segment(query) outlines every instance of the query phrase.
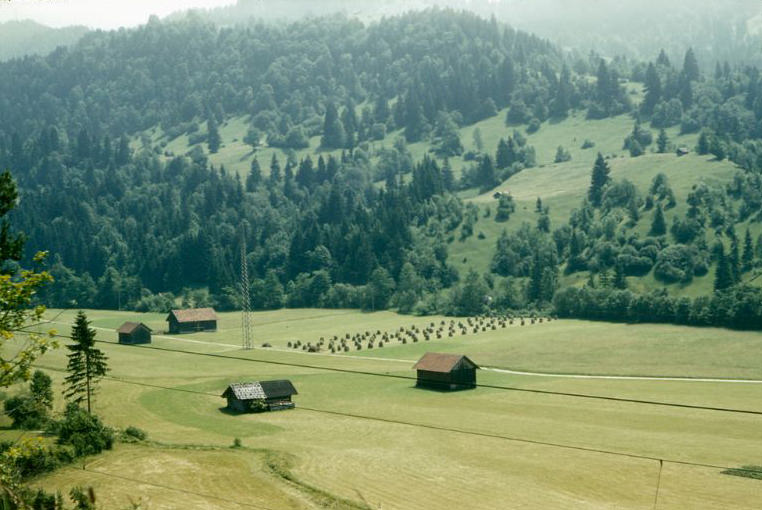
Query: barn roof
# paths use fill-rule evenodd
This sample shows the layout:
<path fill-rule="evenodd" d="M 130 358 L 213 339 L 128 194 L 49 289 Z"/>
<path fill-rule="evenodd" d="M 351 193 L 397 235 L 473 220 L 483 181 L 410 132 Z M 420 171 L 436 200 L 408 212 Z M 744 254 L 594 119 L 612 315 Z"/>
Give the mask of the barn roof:
<path fill-rule="evenodd" d="M 117 330 L 118 333 L 128 334 L 132 334 L 137 328 L 141 326 L 147 329 L 149 332 L 152 331 L 150 327 L 140 322 L 127 321 L 120 326 Z"/>
<path fill-rule="evenodd" d="M 221 397 L 227 397 L 232 392 L 235 397 L 240 400 L 245 400 L 271 398 L 280 398 L 298 394 L 292 383 L 288 380 L 274 380 L 270 381 L 266 381 L 242 383 L 234 383 L 229 385 Z"/>
<path fill-rule="evenodd" d="M 465 368 L 479 368 L 474 362 L 464 355 L 427 352 L 414 366 L 413 369 L 435 372 L 448 373 L 462 363 L 466 365 Z"/>
<path fill-rule="evenodd" d="M 198 309 L 170 310 L 170 315 L 174 315 L 175 319 L 180 323 L 187 322 L 210 321 L 217 321 L 217 316 L 215 310 L 212 308 L 196 308 Z M 167 320 L 169 320 L 168 316 Z"/>

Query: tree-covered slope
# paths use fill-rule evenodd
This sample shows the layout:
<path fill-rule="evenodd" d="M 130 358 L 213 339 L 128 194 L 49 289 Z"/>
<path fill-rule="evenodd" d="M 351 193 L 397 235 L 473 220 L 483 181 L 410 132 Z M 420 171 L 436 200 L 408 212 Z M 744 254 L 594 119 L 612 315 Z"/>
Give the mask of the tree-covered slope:
<path fill-rule="evenodd" d="M 758 264 L 762 111 L 762 85 L 756 68 L 719 65 L 713 75 L 702 73 L 692 49 L 677 66 L 662 52 L 652 63 L 567 55 L 543 40 L 471 14 L 431 10 L 385 19 L 369 25 L 343 17 L 220 28 L 192 16 L 179 22 L 152 21 L 139 29 L 88 34 L 78 45 L 48 55 L 0 64 L 0 165 L 13 169 L 23 194 L 18 217 L 33 246 L 51 249 L 59 284 L 48 300 L 63 306 L 167 308 L 179 294 L 189 303 L 236 308 L 240 242 L 245 237 L 255 306 L 395 307 L 406 312 L 480 313 L 491 303 L 496 309 L 546 307 L 565 286 L 695 295 L 727 289 L 753 279 Z"/>

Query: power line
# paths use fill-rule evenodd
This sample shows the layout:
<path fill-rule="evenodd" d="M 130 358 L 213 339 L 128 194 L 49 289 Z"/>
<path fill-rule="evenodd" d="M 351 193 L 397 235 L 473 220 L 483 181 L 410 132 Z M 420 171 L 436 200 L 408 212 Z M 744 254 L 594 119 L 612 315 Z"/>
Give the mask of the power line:
<path fill-rule="evenodd" d="M 508 391 L 522 392 L 536 394 L 588 399 L 676 408 L 762 416 L 762 411 L 743 409 L 689 404 L 598 395 L 580 393 L 533 389 L 480 383 L 475 383 L 475 387 Z M 381 377 L 413 381 L 420 380 L 414 377 L 392 374 L 306 364 L 232 356 L 216 353 L 207 353 L 147 345 L 124 345 L 116 342 L 96 339 L 95 342 L 130 348 L 136 348 L 215 358 L 310 369 L 377 377 Z M 72 339 L 72 337 L 66 335 L 56 334 L 52 336 L 61 338 Z M 29 333 L 29 331 L 22 331 L 16 330 L 16 332 Z M 356 360 L 363 360 L 360 356 Z"/>
<path fill-rule="evenodd" d="M 537 440 L 505 435 L 415 422 L 324 409 L 307 407 L 300 405 L 294 409 L 299 410 L 344 417 L 427 429 L 493 439 L 585 452 L 603 454 L 649 461 L 662 462 L 681 465 L 714 469 L 730 470 L 753 473 L 762 475 L 762 470 L 731 467 L 721 465 L 663 458 L 632 453 L 615 451 L 596 448 Z M 201 395 L 219 397 L 219 393 L 214 393 L 159 385 L 130 380 L 107 375 L 103 378 L 117 382 L 156 389 Z M 39 368 L 60 372 L 66 372 L 65 370 L 47 366 L 35 365 Z"/>

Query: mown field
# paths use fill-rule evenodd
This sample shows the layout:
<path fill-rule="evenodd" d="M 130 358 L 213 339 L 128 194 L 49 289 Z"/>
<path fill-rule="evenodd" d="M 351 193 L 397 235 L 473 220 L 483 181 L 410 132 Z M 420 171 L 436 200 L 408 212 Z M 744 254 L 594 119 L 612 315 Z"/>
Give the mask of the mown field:
<path fill-rule="evenodd" d="M 256 344 L 271 343 L 273 348 L 241 351 L 240 314 L 222 314 L 219 332 L 166 337 L 163 315 L 89 311 L 103 341 L 115 341 L 115 329 L 124 319 L 143 320 L 158 331 L 153 348 L 100 344 L 110 358 L 111 378 L 103 381 L 95 410 L 113 427 L 137 426 L 147 431 L 151 441 L 142 445 L 119 445 L 116 450 L 36 481 L 47 489 L 92 483 L 104 505 L 118 508 L 141 496 L 150 508 L 237 508 L 231 499 L 260 508 L 368 507 L 373 508 L 653 508 L 660 459 L 723 466 L 762 464 L 759 415 L 670 407 L 517 391 L 522 389 L 595 395 L 761 411 L 762 384 L 655 380 L 589 379 L 519 375 L 481 370 L 478 382 L 493 386 L 454 394 L 414 389 L 412 363 L 426 350 L 466 353 L 480 365 L 538 372 L 762 379 L 762 360 L 749 354 L 760 351 L 760 334 L 656 325 L 619 325 L 578 321 L 552 321 L 404 345 L 390 342 L 385 347 L 333 355 L 289 351 L 286 342 L 375 330 L 387 331 L 449 319 L 401 316 L 388 312 L 368 313 L 340 310 L 286 310 L 254 314 Z M 723 475 L 718 469 L 668 462 L 663 464 L 657 508 L 757 508 L 762 481 Z M 231 381 L 290 378 L 299 391 L 296 410 L 277 413 L 232 416 L 221 411 L 225 401 L 218 396 Z M 66 354 L 61 348 L 40 360 L 59 385 Z M 49 313 L 61 333 L 67 334 L 74 311 Z M 241 439 L 243 448 L 230 448 L 235 437 Z"/>

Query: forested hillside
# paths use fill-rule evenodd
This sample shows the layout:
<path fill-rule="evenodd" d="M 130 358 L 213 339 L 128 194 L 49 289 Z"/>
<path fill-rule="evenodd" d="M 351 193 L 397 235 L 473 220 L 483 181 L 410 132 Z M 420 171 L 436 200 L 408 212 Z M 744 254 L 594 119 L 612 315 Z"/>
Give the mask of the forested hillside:
<path fill-rule="evenodd" d="M 759 173 L 762 168 L 762 84 L 757 68 L 721 64 L 707 76 L 690 48 L 676 65 L 663 52 L 652 62 L 571 57 L 544 40 L 472 14 L 432 10 L 385 19 L 369 26 L 345 17 L 311 19 L 286 25 L 257 23 L 222 29 L 195 16 L 174 22 L 153 21 L 135 30 L 89 33 L 73 48 L 0 64 L 0 166 L 13 170 L 22 194 L 15 221 L 29 236 L 29 249 L 49 248 L 57 284 L 46 298 L 52 305 L 166 310 L 178 295 L 190 304 L 237 308 L 241 240 L 245 238 L 253 298 L 256 308 L 313 306 L 399 309 L 405 312 L 483 313 L 487 308 L 545 308 L 556 298 L 558 313 L 641 319 L 647 315 L 629 316 L 636 280 L 649 279 L 668 293 L 708 274 L 717 276 L 712 286 L 720 294 L 753 277 L 762 249 L 756 239 L 762 196 Z M 589 156 L 592 178 L 578 191 L 574 211 L 551 223 L 553 198 L 531 202 L 538 218 L 525 224 L 524 203 L 509 193 L 493 194 L 508 187 L 529 168 L 550 163 L 561 177 L 579 148 L 559 147 L 552 161 L 538 160 L 533 134 L 581 117 L 592 123 L 631 115 L 615 147 L 587 139 L 583 125 L 577 143 Z M 608 175 L 616 152 L 647 163 L 659 153 L 673 155 L 678 148 L 739 165 L 735 177 L 719 182 L 697 182 L 685 195 L 673 192 L 669 177 L 661 173 L 644 187 Z M 479 232 L 478 222 L 505 224 L 506 233 L 488 243 L 486 274 L 452 262 L 448 255 Z M 249 146 L 244 175 L 209 162 L 233 142 Z M 735 303 L 722 318 L 704 318 L 711 304 L 695 301 L 684 313 L 684 322 L 733 322 Z M 597 294 L 585 310 L 570 307 L 568 285 Z M 474 129 L 473 143 L 462 138 L 464 127 L 498 125 L 492 133 Z M 233 119 L 242 126 L 229 141 L 219 134 Z M 186 149 L 177 155 L 167 144 L 179 138 L 187 141 Z M 617 288 L 619 302 L 594 315 Z M 756 289 L 749 294 L 760 316 Z"/>

